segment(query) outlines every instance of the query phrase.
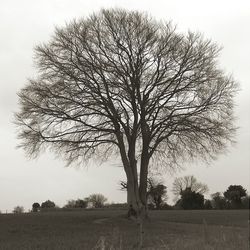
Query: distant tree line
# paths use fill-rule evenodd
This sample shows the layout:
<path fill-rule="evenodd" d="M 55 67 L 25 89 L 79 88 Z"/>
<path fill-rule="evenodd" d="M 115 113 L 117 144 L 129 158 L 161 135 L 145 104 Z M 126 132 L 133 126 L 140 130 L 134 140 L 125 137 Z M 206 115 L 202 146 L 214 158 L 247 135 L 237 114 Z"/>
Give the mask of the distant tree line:
<path fill-rule="evenodd" d="M 178 209 L 249 209 L 250 205 L 250 198 L 245 189 L 240 185 L 230 185 L 226 191 L 222 195 L 219 191 L 211 195 L 211 199 L 205 199 L 203 191 L 207 189 L 201 188 L 198 190 L 193 189 L 192 186 L 186 186 L 185 189 L 180 190 L 180 197 L 177 201 L 174 207 Z"/>
<path fill-rule="evenodd" d="M 93 208 L 102 208 L 106 205 L 107 199 L 104 195 L 100 194 L 96 193 L 98 194 L 91 194 L 90 196 L 83 199 L 78 199 L 74 200 L 72 199 L 67 201 L 67 203 L 61 208 L 63 209 L 88 208 L 86 207 Z M 32 206 L 32 212 L 47 211 L 49 210 L 50 211 L 53 209 L 60 208 L 52 201 L 48 200 L 46 201 L 41 203 L 41 206 L 38 202 L 34 202 Z"/>
<path fill-rule="evenodd" d="M 245 189 L 240 185 L 230 185 L 226 191 L 222 194 L 219 192 L 217 192 L 211 195 L 211 204 L 214 209 L 249 209 L 250 205 L 250 197 L 247 193 Z"/>
<path fill-rule="evenodd" d="M 168 197 L 167 188 L 159 178 L 153 177 L 149 177 L 147 181 L 147 203 L 148 209 L 186 209 L 184 210 L 193 209 L 249 209 L 250 205 L 250 197 L 245 189 L 240 185 L 230 185 L 224 193 L 218 192 L 211 195 L 211 199 L 205 199 L 204 195 L 209 191 L 207 185 L 197 181 L 197 179 L 193 176 L 185 176 L 174 179 L 172 191 L 175 196 L 175 204 L 170 206 L 167 202 Z M 125 209 L 127 208 L 127 203 L 116 203 L 108 204 L 107 199 L 104 195 L 97 193 L 82 199 L 75 199 L 68 200 L 66 204 L 60 209 L 67 210 L 77 209 L 96 208 Z M 49 211 L 60 208 L 51 200 L 47 200 L 41 203 L 34 202 L 32 206 L 32 212 Z M 24 212 L 24 208 L 21 206 L 15 206 L 12 212 L 18 214 Z M 123 181 L 119 182 L 120 190 L 126 191 L 127 187 L 127 183 Z"/>
<path fill-rule="evenodd" d="M 216 209 L 249 209 L 250 205 L 250 201 L 249 196 L 244 188 L 240 185 L 230 185 L 226 191 L 222 194 L 218 192 L 211 195 L 211 199 L 205 199 L 204 194 L 206 194 L 209 190 L 207 185 L 197 181 L 197 180 L 193 175 L 176 178 L 174 181 L 172 191 L 175 196 L 175 203 L 172 207 L 166 202 L 168 197 L 167 194 L 167 187 L 163 183 L 156 178 L 152 177 L 148 178 L 147 200 L 149 209 Z M 125 190 L 127 188 L 126 183 L 122 182 L 120 184 L 122 190 Z"/>

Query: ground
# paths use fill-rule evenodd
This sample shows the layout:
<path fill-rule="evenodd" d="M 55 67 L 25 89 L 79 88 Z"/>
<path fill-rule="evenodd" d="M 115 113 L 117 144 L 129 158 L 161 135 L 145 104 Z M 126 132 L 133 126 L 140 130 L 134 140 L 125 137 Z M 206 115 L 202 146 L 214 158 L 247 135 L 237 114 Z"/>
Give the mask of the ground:
<path fill-rule="evenodd" d="M 126 211 L 122 210 L 85 210 L 81 211 L 63 211 L 20 214 L 0 214 L 0 250 L 6 250 L 10 249 L 19 250 L 32 250 L 43 249 L 52 250 L 105 249 L 110 250 L 137 249 L 138 238 L 139 232 L 138 227 L 134 221 L 127 220 L 124 215 Z M 143 240 L 144 249 L 157 249 L 180 250 L 184 249 L 195 250 L 210 250 L 214 249 L 219 250 L 245 250 L 249 249 L 249 210 L 196 210 L 191 211 L 175 210 L 165 210 L 163 211 L 151 211 L 149 220 L 144 223 L 143 228 L 144 233 Z"/>

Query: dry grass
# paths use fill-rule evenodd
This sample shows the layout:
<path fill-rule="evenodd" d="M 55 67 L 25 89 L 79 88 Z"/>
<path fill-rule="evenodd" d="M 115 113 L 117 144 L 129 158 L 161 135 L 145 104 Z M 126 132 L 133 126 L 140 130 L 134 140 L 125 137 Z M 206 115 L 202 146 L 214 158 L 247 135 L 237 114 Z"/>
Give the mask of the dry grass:
<path fill-rule="evenodd" d="M 89 250 L 93 249 L 100 250 L 127 250 L 137 249 L 138 235 L 138 229 L 134 222 L 127 220 L 123 215 L 125 211 L 113 210 L 100 210 L 96 211 L 56 212 L 15 215 L 0 215 L 0 250 L 17 249 L 33 250 L 40 249 L 66 250 L 84 249 Z M 157 249 L 180 250 L 184 249 L 197 250 L 203 249 L 208 250 L 216 249 L 217 250 L 245 250 L 249 249 L 249 228 L 248 223 L 249 215 L 249 211 L 243 210 L 233 211 L 151 211 L 151 219 L 144 224 L 144 249 Z"/>

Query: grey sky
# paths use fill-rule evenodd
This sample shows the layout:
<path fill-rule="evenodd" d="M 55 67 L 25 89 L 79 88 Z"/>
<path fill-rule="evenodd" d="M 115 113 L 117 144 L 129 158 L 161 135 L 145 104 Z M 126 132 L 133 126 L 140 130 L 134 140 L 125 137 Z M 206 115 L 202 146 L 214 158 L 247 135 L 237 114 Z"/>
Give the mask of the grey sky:
<path fill-rule="evenodd" d="M 241 86 L 241 90 L 236 99 L 237 103 L 236 114 L 238 118 L 237 123 L 239 127 L 237 138 L 237 145 L 229 149 L 228 154 L 219 156 L 218 160 L 207 166 L 201 163 L 188 164 L 185 171 L 177 172 L 173 177 L 167 173 L 163 176 L 170 192 L 174 177 L 193 174 L 201 181 L 208 185 L 211 193 L 218 191 L 223 191 L 231 184 L 240 184 L 249 190 L 250 144 L 250 90 L 249 79 L 250 51 L 249 47 L 250 41 L 250 0 L 234 1 L 222 0 L 202 1 L 198 0 L 184 1 L 153 0 L 126 1 L 98 0 L 87 1 L 73 0 L 45 0 L 41 1 L 23 0 L 1 0 L 0 5 L 0 136 L 0 211 L 10 210 L 17 205 L 23 205 L 26 209 L 30 209 L 33 202 L 40 202 L 50 199 L 60 206 L 70 199 L 83 198 L 94 192 L 101 192 L 111 201 L 117 202 L 126 200 L 126 195 L 118 190 L 118 181 L 126 178 L 122 168 L 118 167 L 119 163 L 107 163 L 101 166 L 91 166 L 87 168 L 65 168 L 64 163 L 49 153 L 43 154 L 40 158 L 31 161 L 26 158 L 24 152 L 15 148 L 18 143 L 13 123 L 13 112 L 18 109 L 16 93 L 23 87 L 27 80 L 35 75 L 35 70 L 33 64 L 33 50 L 34 46 L 49 39 L 53 32 L 55 26 L 62 26 L 74 18 L 85 16 L 104 7 L 120 7 L 146 11 L 158 19 L 171 20 L 178 25 L 178 30 L 185 32 L 189 30 L 202 32 L 204 36 L 211 39 L 224 47 L 219 58 L 223 69 L 233 74 Z"/>

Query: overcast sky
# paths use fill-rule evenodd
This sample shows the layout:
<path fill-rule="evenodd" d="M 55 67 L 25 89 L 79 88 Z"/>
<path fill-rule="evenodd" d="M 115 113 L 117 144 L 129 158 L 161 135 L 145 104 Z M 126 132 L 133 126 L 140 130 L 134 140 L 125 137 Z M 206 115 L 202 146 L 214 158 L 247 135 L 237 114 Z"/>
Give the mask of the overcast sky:
<path fill-rule="evenodd" d="M 119 163 L 110 162 L 100 166 L 91 166 L 87 168 L 64 167 L 64 162 L 47 152 L 34 161 L 26 158 L 24 152 L 16 147 L 18 143 L 13 122 L 13 113 L 18 110 L 17 99 L 17 93 L 31 77 L 36 76 L 33 61 L 33 49 L 35 45 L 47 41 L 53 33 L 55 26 L 62 26 L 74 18 L 88 15 L 101 8 L 120 7 L 132 10 L 145 10 L 157 19 L 171 20 L 178 25 L 178 30 L 184 32 L 189 30 L 202 32 L 206 38 L 210 38 L 223 47 L 220 57 L 220 64 L 225 71 L 233 74 L 241 86 L 241 90 L 236 99 L 236 109 L 238 132 L 236 146 L 229 148 L 228 154 L 219 156 L 217 160 L 208 166 L 202 163 L 190 164 L 186 165 L 186 170 L 170 175 L 167 171 L 164 175 L 165 184 L 170 192 L 174 177 L 193 174 L 198 180 L 207 184 L 210 190 L 209 194 L 219 191 L 223 193 L 230 184 L 239 184 L 249 190 L 250 144 L 250 85 L 249 81 L 250 63 L 250 0 L 235 1 L 223 0 L 214 0 L 210 1 L 192 0 L 186 1 L 152 0 L 148 1 L 142 0 L 133 1 L 97 0 L 86 1 L 82 0 L 43 0 L 39 1 L 29 0 L 0 0 L 0 7 L 0 145 L 0 210 L 3 212 L 12 210 L 15 205 L 23 205 L 27 211 L 35 201 L 40 203 L 48 199 L 52 200 L 61 207 L 67 200 L 87 197 L 89 194 L 99 192 L 104 194 L 110 202 L 126 202 L 126 194 L 119 191 L 118 182 L 125 178 L 122 167 L 118 167 Z M 170 204 L 172 199 L 170 194 Z"/>

